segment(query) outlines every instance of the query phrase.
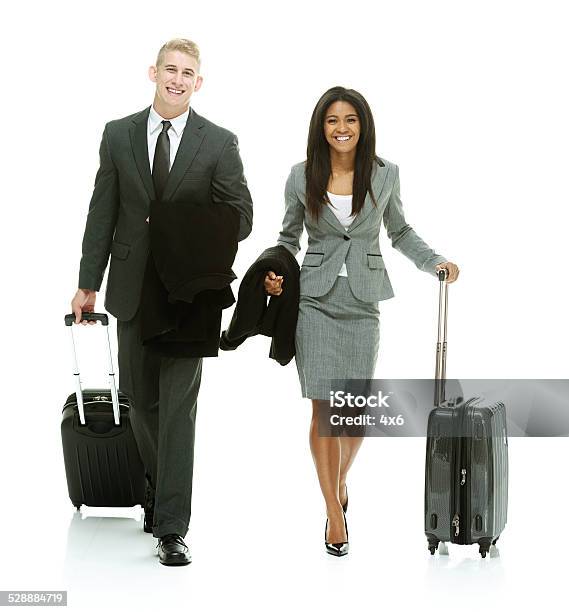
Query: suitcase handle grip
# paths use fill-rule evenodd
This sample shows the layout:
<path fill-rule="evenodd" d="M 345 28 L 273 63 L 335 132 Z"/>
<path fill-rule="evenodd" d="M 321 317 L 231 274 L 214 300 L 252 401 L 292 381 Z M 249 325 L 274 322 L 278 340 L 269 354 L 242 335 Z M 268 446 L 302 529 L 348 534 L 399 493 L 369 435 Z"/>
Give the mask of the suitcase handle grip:
<path fill-rule="evenodd" d="M 89 321 L 101 321 L 106 330 L 108 353 L 109 381 L 113 407 L 113 412 L 115 425 L 120 425 L 120 412 L 118 396 L 115 379 L 109 331 L 109 322 L 107 313 L 100 313 L 82 312 L 82 320 Z M 76 397 L 80 423 L 84 426 L 86 424 L 82 393 L 82 389 L 76 353 L 73 329 L 73 324 L 75 320 L 75 313 L 65 315 L 65 324 L 70 330 L 71 334 L 73 365 L 73 371 L 76 389 Z"/>
<path fill-rule="evenodd" d="M 441 268 L 443 269 L 438 270 L 438 280 L 441 281 L 445 281 L 448 276 L 448 270 L 445 268 Z"/>
<path fill-rule="evenodd" d="M 81 317 L 81 321 L 100 321 L 103 326 L 108 326 L 108 315 L 104 313 L 83 312 Z M 70 326 L 74 323 L 76 318 L 74 313 L 65 315 L 65 325 Z"/>
<path fill-rule="evenodd" d="M 125 430 L 125 423 L 123 418 L 118 424 L 114 420 L 114 428 L 110 422 L 103 422 L 90 418 L 85 424 L 81 424 L 80 417 L 78 413 L 73 422 L 73 429 L 83 435 L 95 438 L 108 438 L 123 434 Z"/>

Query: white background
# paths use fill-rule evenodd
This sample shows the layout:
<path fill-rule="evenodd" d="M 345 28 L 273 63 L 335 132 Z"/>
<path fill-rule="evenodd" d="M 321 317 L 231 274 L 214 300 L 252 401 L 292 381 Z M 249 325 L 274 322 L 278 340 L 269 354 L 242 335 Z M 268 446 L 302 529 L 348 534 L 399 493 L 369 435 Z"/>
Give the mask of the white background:
<path fill-rule="evenodd" d="M 76 288 L 82 235 L 105 122 L 148 107 L 154 94 L 146 72 L 161 44 L 176 35 L 195 39 L 202 48 L 204 85 L 191 101 L 197 112 L 237 133 L 255 208 L 254 231 L 241 246 L 234 270 L 240 277 L 262 249 L 274 244 L 282 221 L 284 183 L 292 164 L 304 159 L 309 118 L 318 97 L 336 83 L 360 90 L 375 114 L 378 154 L 399 165 L 406 218 L 429 244 L 461 267 L 461 277 L 449 290 L 449 377 L 558 378 L 567 377 L 567 268 L 569 97 L 566 74 L 569 50 L 564 2 L 404 2 L 183 2 L 13 3 L 2 9 L 2 252 L 3 390 L 0 462 L 2 548 L 0 552 L 0 589 L 68 589 L 71 609 L 146 609 L 182 604 L 198 611 L 233 608 L 254 610 L 439 608 L 444 603 L 466 609 L 536 606 L 566 610 L 566 469 L 569 446 L 566 439 L 510 439 L 510 500 L 508 524 L 493 558 L 481 560 L 475 547 L 450 546 L 450 556 L 429 557 L 422 529 L 424 439 L 367 439 L 350 476 L 350 554 L 341 560 L 327 556 L 323 550 L 324 510 L 308 448 L 309 402 L 302 400 L 294 364 L 283 367 L 268 359 L 269 339 L 253 338 L 237 351 L 206 362 L 199 404 L 192 525 L 188 537 L 195 562 L 187 568 L 163 568 L 153 555 L 154 539 L 142 533 L 139 513 L 74 513 L 67 494 L 59 431 L 60 411 L 72 385 L 69 338 L 62 322 Z M 382 230 L 383 251 L 397 297 L 381 304 L 381 340 L 377 377 L 428 378 L 434 371 L 437 282 L 390 248 Z M 84 385 L 104 385 L 101 329 L 79 329 Z"/>

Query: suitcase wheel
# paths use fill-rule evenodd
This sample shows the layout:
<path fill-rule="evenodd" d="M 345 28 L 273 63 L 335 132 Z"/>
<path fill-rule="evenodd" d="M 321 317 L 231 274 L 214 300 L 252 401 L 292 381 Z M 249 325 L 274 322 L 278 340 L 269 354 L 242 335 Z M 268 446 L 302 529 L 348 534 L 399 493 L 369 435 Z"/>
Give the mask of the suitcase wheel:
<path fill-rule="evenodd" d="M 498 542 L 499 536 L 497 537 L 493 540 L 492 545 L 496 545 L 497 540 Z"/>
<path fill-rule="evenodd" d="M 428 551 L 429 549 L 431 555 L 434 555 L 439 545 L 439 539 L 431 534 L 428 534 Z"/>
<path fill-rule="evenodd" d="M 82 504 L 77 504 L 75 503 L 74 505 L 77 511 L 80 511 L 81 505 Z"/>
<path fill-rule="evenodd" d="M 490 549 L 491 543 L 492 543 L 492 539 L 488 538 L 484 538 L 479 541 L 479 551 L 483 559 L 484 558 L 485 558 Z"/>

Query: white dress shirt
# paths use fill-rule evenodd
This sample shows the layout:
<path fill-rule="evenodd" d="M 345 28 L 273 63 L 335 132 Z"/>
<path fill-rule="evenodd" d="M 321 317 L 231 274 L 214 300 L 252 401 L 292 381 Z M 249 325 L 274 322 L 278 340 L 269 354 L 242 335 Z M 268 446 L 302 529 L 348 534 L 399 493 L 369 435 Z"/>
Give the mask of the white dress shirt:
<path fill-rule="evenodd" d="M 152 105 L 149 115 L 147 125 L 147 136 L 150 170 L 152 171 L 155 150 L 158 136 L 162 130 L 162 121 L 166 120 L 158 114 Z M 170 120 L 171 126 L 168 133 L 170 144 L 170 170 L 174 162 L 175 158 L 185 126 L 189 116 L 189 108 L 186 112 Z"/>
<path fill-rule="evenodd" d="M 353 221 L 352 210 L 352 195 L 339 195 L 327 192 L 328 197 L 332 205 L 331 210 L 346 231 Z M 337 276 L 342 276 L 347 277 L 348 275 L 345 261 Z"/>

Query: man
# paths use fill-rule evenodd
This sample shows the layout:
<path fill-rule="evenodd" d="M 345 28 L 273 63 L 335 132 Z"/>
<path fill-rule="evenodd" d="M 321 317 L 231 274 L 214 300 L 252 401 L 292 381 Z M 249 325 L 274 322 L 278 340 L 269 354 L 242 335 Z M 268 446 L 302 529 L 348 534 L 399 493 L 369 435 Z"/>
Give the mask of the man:
<path fill-rule="evenodd" d="M 81 312 L 93 312 L 110 253 L 111 259 L 104 307 L 117 318 L 120 388 L 129 395 L 133 429 L 146 471 L 147 497 L 145 504 L 144 530 L 157 537 L 160 562 L 166 565 L 186 565 L 192 560 L 184 540 L 190 521 L 196 404 L 201 377 L 202 358 L 159 356 L 141 343 L 140 303 L 149 251 L 149 216 L 150 202 L 189 202 L 204 206 L 225 203 L 239 212 L 238 241 L 248 236 L 252 227 L 252 201 L 244 176 L 235 135 L 199 116 L 189 105 L 191 95 L 202 87 L 199 50 L 195 43 L 185 39 L 173 39 L 160 48 L 155 66 L 149 67 L 149 77 L 156 85 L 153 105 L 136 114 L 108 123 L 105 128 L 100 149 L 100 167 L 97 173 L 83 240 L 78 289 L 71 303 L 76 323 L 81 323 Z"/>

